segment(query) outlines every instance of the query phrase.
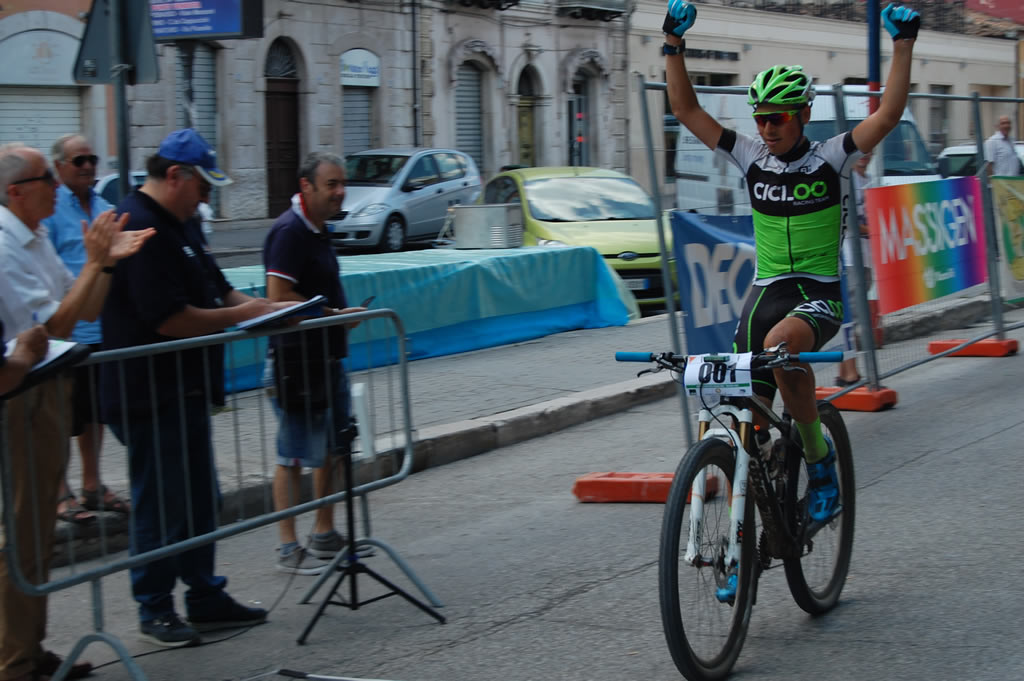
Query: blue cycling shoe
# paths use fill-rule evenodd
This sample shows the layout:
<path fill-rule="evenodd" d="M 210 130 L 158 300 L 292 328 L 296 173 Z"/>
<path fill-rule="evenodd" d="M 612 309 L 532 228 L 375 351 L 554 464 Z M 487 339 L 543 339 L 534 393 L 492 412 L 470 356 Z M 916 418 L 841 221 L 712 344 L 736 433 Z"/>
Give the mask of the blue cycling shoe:
<path fill-rule="evenodd" d="M 828 446 L 828 453 L 826 457 L 814 463 L 806 463 L 808 478 L 808 512 L 811 520 L 817 523 L 826 523 L 837 515 L 841 511 L 841 507 L 836 468 L 836 456 L 834 447 L 830 439 L 826 435 L 825 440 Z"/>
<path fill-rule="evenodd" d="M 736 574 L 730 574 L 727 580 L 727 586 L 723 587 L 719 587 L 716 591 L 716 597 L 719 602 L 732 604 L 735 600 L 738 580 Z"/>

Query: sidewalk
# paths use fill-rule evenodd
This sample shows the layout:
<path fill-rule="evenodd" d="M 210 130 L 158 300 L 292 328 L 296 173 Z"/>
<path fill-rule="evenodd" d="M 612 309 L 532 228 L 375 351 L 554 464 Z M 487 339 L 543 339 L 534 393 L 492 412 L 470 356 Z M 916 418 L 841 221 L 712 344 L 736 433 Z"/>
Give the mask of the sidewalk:
<path fill-rule="evenodd" d="M 642 365 L 616 363 L 614 351 L 664 351 L 672 349 L 667 314 L 637 320 L 626 326 L 571 331 L 524 342 L 460 354 L 414 361 L 409 364 L 411 414 L 414 431 L 414 471 L 438 466 L 615 413 L 640 404 L 676 395 L 676 387 L 667 373 L 635 378 Z M 266 512 L 269 501 L 269 476 L 273 470 L 276 421 L 261 391 L 251 391 L 228 397 L 228 408 L 213 418 L 213 437 L 224 503 L 224 523 Z M 961 297 L 895 318 L 893 329 L 887 329 L 887 353 L 900 337 L 934 336 L 937 328 L 962 328 L 982 318 L 991 308 L 987 294 Z M 102 457 L 104 482 L 119 493 L 128 493 L 124 450 L 108 432 Z M 78 561 L 94 551 L 97 540 L 76 527 L 72 546 L 58 549 L 58 554 L 71 549 Z M 68 480 L 77 481 L 77 456 L 73 456 Z M 110 534 L 124 531 L 108 524 L 107 551 L 111 550 Z M 72 539 L 67 530 L 58 533 L 59 541 Z M 1024 316 L 1018 313 L 1008 316 L 1008 325 Z M 377 405 L 389 397 L 378 395 Z M 108 514 L 115 521 L 124 519 Z"/>

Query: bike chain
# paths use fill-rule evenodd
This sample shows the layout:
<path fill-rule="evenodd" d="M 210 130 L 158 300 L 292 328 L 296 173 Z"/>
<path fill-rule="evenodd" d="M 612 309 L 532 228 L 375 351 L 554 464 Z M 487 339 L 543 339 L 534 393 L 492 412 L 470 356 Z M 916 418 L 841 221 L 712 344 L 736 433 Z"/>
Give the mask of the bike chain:
<path fill-rule="evenodd" d="M 756 465 L 750 467 L 749 483 L 753 485 L 755 502 L 761 515 L 762 523 L 762 537 L 764 546 L 759 549 L 762 557 L 767 552 L 769 559 L 763 567 L 766 567 L 772 556 L 779 557 L 785 557 L 785 551 L 783 543 L 780 539 L 782 535 L 775 523 L 775 517 L 768 502 L 769 493 L 767 488 L 770 484 L 764 468 L 764 462 L 759 458 L 751 457 L 752 461 L 757 461 Z"/>

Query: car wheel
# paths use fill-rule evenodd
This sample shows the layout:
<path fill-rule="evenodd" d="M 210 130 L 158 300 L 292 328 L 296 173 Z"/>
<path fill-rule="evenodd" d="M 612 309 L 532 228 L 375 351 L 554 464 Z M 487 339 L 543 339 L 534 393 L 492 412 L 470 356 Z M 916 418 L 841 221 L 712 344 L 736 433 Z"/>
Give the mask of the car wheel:
<path fill-rule="evenodd" d="M 383 252 L 396 252 L 401 251 L 405 243 L 405 226 L 401 217 L 397 215 L 390 215 L 384 225 L 378 245 L 378 251 Z"/>

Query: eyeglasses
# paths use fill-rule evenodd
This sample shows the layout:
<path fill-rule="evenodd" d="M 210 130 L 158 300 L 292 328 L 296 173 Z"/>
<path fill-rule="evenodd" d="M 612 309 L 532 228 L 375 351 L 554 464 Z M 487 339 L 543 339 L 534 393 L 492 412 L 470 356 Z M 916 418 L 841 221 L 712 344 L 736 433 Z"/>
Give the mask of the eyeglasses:
<path fill-rule="evenodd" d="M 80 155 L 73 157 L 70 161 L 74 166 L 79 168 L 88 163 L 94 166 L 98 164 L 99 157 L 93 153 L 88 155 Z"/>
<path fill-rule="evenodd" d="M 799 110 L 756 113 L 752 114 L 756 123 L 760 127 L 770 123 L 774 126 L 780 126 L 786 124 L 798 114 Z"/>
<path fill-rule="evenodd" d="M 18 185 L 38 181 L 44 181 L 52 185 L 56 185 L 57 183 L 52 171 L 48 168 L 43 175 L 34 177 L 21 179 L 10 183 L 12 185 Z"/>

